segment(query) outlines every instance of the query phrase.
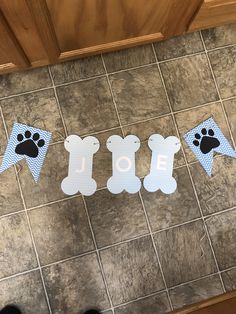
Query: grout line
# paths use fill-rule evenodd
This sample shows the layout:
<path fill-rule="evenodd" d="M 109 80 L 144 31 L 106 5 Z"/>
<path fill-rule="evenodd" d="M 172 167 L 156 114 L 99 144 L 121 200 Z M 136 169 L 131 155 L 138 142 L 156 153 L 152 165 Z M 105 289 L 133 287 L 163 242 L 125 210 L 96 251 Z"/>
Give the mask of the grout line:
<path fill-rule="evenodd" d="M 222 109 L 226 122 L 230 135 L 234 148 L 234 149 L 236 148 L 235 143 L 232 132 L 228 119 L 227 114 L 226 114 L 222 99 L 221 95 L 217 82 L 216 77 L 211 64 L 209 56 L 207 52 L 207 51 L 203 37 L 201 31 L 200 32 L 200 36 L 203 44 L 204 50 L 205 48 L 205 53 L 209 66 L 214 82 L 217 92 L 221 105 Z"/>
<path fill-rule="evenodd" d="M 156 64 L 155 62 L 151 62 L 149 63 L 137 66 L 130 67 L 115 71 L 108 72 L 106 69 L 106 72 L 108 76 L 121 73 L 124 72 L 134 70 L 141 68 L 150 67 Z M 102 55 L 102 59 L 105 65 L 105 62 L 103 57 Z"/>
<path fill-rule="evenodd" d="M 19 175 L 17 171 L 16 165 L 14 165 L 14 168 L 19 189 L 26 217 L 29 230 L 35 255 L 39 269 L 40 274 L 44 291 L 47 304 L 48 305 L 49 313 L 52 314 L 52 312 L 48 295 L 45 283 L 42 272 L 42 270 L 39 257 L 36 246 L 33 234 L 29 217 L 26 207 L 26 204 L 24 198 L 23 193 L 20 182 Z M 6 125 L 2 110 L 2 109 L 0 106 L 0 110 L 4 128 L 7 139 L 9 140 L 9 136 Z"/>
<path fill-rule="evenodd" d="M 52 84 L 53 88 L 56 101 L 59 112 L 61 118 L 65 133 L 66 137 L 67 137 L 68 134 L 67 129 L 64 118 L 62 112 L 59 101 L 56 89 L 53 78 L 50 67 L 48 65 L 48 70 Z"/>
<path fill-rule="evenodd" d="M 37 209 L 48 206 L 62 202 L 68 200 L 81 197 L 81 194 L 76 194 L 74 195 L 68 196 L 64 198 L 54 201 L 49 202 L 44 204 L 42 204 L 28 208 L 27 207 L 27 211 L 29 211 Z"/>
<path fill-rule="evenodd" d="M 26 213 L 25 212 L 24 208 L 23 210 L 16 211 L 6 214 L 0 216 L 0 220 L 4 218 L 5 218 L 15 215 L 22 213 Z"/>
<path fill-rule="evenodd" d="M 226 213 L 230 211 L 235 210 L 236 208 L 235 206 L 228 208 L 214 213 L 210 214 L 204 216 L 204 219 L 208 219 L 215 216 Z"/>
<path fill-rule="evenodd" d="M 218 263 L 213 247 L 209 233 L 204 217 L 200 202 L 198 196 L 194 181 L 191 173 L 189 165 L 187 159 L 184 149 L 182 149 L 185 161 L 192 186 L 195 196 L 199 209 L 201 216 L 202 220 L 205 230 L 212 253 L 214 259 L 218 274 L 219 274 L 223 290 L 225 293 L 225 289 L 224 285 L 220 272 Z M 166 94 L 167 99 L 169 104 L 173 119 L 176 130 L 177 133 L 179 138 L 181 138 L 180 135 L 175 117 L 175 116 L 173 113 L 172 107 L 171 104 L 167 91 L 165 84 L 164 78 L 163 78 L 160 66 L 158 63 L 158 59 L 156 59 L 157 61 L 157 65 L 159 69 L 162 80 Z M 153 48 L 153 49 L 155 53 L 154 46 Z"/>
<path fill-rule="evenodd" d="M 230 44 L 214 48 L 207 49 L 205 45 L 205 41 L 204 44 L 206 53 L 207 52 L 215 52 L 213 51 L 229 48 L 234 47 L 236 46 L 236 42 L 235 44 Z M 201 31 L 199 32 L 201 33 L 200 36 L 201 36 L 203 41 L 204 41 Z"/>
<path fill-rule="evenodd" d="M 0 97 L 0 101 L 16 97 L 27 95 L 29 94 L 38 92 L 48 90 L 53 88 L 53 86 L 49 86 L 51 87 L 46 87 L 32 90 L 16 94 L 13 94 L 8 96 Z"/>
<path fill-rule="evenodd" d="M 173 306 L 170 298 L 169 293 L 162 268 L 159 257 L 157 249 L 155 243 L 152 233 L 150 224 L 148 216 L 144 204 L 140 190 L 138 193 L 143 209 L 143 210 L 148 228 L 149 230 L 149 234 L 151 238 L 153 247 L 156 255 L 157 260 L 160 270 L 162 278 L 168 298 L 170 304 L 171 310 L 173 310 Z M 104 67 L 106 73 L 109 86 L 111 94 L 113 101 L 114 106 L 116 110 L 117 115 L 121 130 L 123 137 L 125 136 L 122 124 L 121 123 L 120 117 L 119 114 L 115 100 L 111 84 L 109 78 L 104 60 L 102 55 L 102 59 Z"/>
<path fill-rule="evenodd" d="M 140 300 L 143 300 L 147 298 L 161 294 L 167 291 L 163 290 L 159 290 L 161 291 L 156 291 L 147 295 L 139 297 L 123 303 L 117 304 L 119 305 L 114 306 L 115 310 L 117 308 L 119 308 L 123 306 L 131 304 Z"/>
<path fill-rule="evenodd" d="M 92 77 L 83 78 L 76 80 L 70 81 L 65 83 L 55 84 L 55 87 L 61 87 L 70 85 L 76 83 L 89 81 L 94 79 L 101 78 L 105 77 L 105 74 L 99 74 L 101 75 L 90 76 Z M 51 70 L 50 71 L 51 73 Z"/>
<path fill-rule="evenodd" d="M 200 280 L 208 278 L 214 276 L 218 275 L 220 277 L 218 272 L 213 272 L 213 273 L 203 276 L 199 278 L 194 279 L 189 281 L 178 284 L 171 287 L 170 290 L 173 290 L 179 287 L 181 287 L 188 284 L 194 283 Z"/>
<path fill-rule="evenodd" d="M 119 124 L 119 125 L 121 128 L 121 130 L 124 137 L 124 133 L 121 125 L 121 121 L 117 107 L 115 100 L 114 95 L 111 84 L 109 78 L 106 67 L 102 53 L 101 55 L 102 61 L 104 69 L 106 74 L 107 82 L 109 86 L 109 88 L 111 95 L 112 99 L 116 112 L 117 117 Z"/>
<path fill-rule="evenodd" d="M 158 61 L 159 64 L 166 63 L 173 61 L 175 61 L 183 59 L 189 57 L 197 56 L 205 53 L 203 52 L 205 51 L 199 51 L 201 52 L 197 52 L 181 56 L 177 57 L 164 60 L 162 60 Z M 154 47 L 153 48 L 155 51 Z M 155 54 L 156 56 L 156 51 Z"/>
<path fill-rule="evenodd" d="M 65 258 L 61 260 L 49 263 L 41 266 L 42 268 L 42 269 L 50 267 L 56 265 L 79 258 L 96 253 L 96 250 L 91 250 L 87 252 L 86 252 L 76 255 L 66 258 Z"/>
<path fill-rule="evenodd" d="M 23 271 L 19 273 L 14 274 L 6 277 L 0 278 L 0 283 L 7 280 L 15 278 L 19 276 L 27 274 L 32 272 L 40 270 L 39 269 L 39 267 L 35 267 L 37 268 L 33 268 L 29 270 Z"/>
<path fill-rule="evenodd" d="M 145 217 L 150 234 L 151 239 L 156 256 L 157 260 L 160 270 L 161 276 L 164 284 L 165 290 L 163 291 L 166 291 L 168 299 L 171 309 L 172 311 L 173 309 L 173 305 L 170 296 L 169 292 L 165 278 L 161 263 L 159 255 L 155 242 L 151 227 L 150 221 L 148 216 L 147 213 L 142 197 L 141 193 L 139 190 L 139 195 L 142 205 Z"/>
<path fill-rule="evenodd" d="M 85 199 L 83 195 L 82 196 L 83 201 L 85 209 L 85 210 L 87 217 L 89 225 L 89 226 L 91 233 L 95 248 L 95 250 L 97 257 L 99 265 L 101 272 L 102 277 L 104 282 L 105 287 L 109 302 L 111 306 L 112 313 L 114 314 L 114 309 L 113 304 L 106 279 L 102 263 L 101 259 L 97 245 L 97 244 L 94 232 L 92 226 L 92 225 L 88 211 L 87 205 Z"/>

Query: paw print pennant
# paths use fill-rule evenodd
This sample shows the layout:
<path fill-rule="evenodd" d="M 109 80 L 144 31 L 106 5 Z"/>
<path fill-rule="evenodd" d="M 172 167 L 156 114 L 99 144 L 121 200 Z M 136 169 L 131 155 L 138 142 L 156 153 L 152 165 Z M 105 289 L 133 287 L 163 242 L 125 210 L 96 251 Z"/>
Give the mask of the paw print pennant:
<path fill-rule="evenodd" d="M 209 176 L 211 176 L 213 164 L 213 157 L 215 152 L 232 157 L 236 158 L 236 153 L 229 143 L 225 136 L 217 125 L 213 118 L 209 118 L 190 131 L 185 134 L 184 138 L 190 148 L 200 162 L 203 167 Z"/>
<path fill-rule="evenodd" d="M 7 147 L 4 155 L 3 162 L 0 168 L 0 173 L 6 170 L 19 161 L 25 158 L 36 183 L 38 181 L 40 173 L 48 148 L 49 143 L 51 138 L 51 133 L 47 131 L 32 127 L 22 124 L 18 123 L 14 123 L 13 129 L 9 139 Z"/>

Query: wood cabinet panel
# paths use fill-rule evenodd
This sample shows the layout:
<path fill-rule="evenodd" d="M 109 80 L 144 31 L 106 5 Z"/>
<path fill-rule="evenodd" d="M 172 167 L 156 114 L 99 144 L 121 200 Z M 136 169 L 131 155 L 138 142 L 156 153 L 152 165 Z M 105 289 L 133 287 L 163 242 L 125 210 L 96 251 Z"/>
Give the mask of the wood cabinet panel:
<path fill-rule="evenodd" d="M 142 41 L 146 35 L 151 35 L 153 40 L 159 39 L 181 33 L 185 31 L 193 15 L 202 3 L 202 0 L 193 0 L 190 2 L 187 0 L 128 0 L 59 0 L 47 0 L 49 10 L 55 30 L 59 45 L 62 52 L 66 52 L 126 40 L 134 38 L 142 37 Z"/>
<path fill-rule="evenodd" d="M 14 69 L 15 67 L 20 68 L 24 68 L 30 66 L 30 63 L 28 59 L 14 35 L 4 16 L 0 9 L 0 39 L 1 37 L 0 44 L 0 56 L 1 54 L 0 61 L 1 59 L 0 69 L 3 73 L 4 72 L 8 70 Z"/>
<path fill-rule="evenodd" d="M 31 63 L 34 62 L 47 59 L 47 56 L 44 48 L 42 44 L 39 36 L 32 16 L 27 5 L 25 0 L 0 0 L 0 8 L 2 11 L 7 22 L 11 28 L 14 35 L 24 51 Z M 34 0 L 31 1 L 34 2 Z"/>
<path fill-rule="evenodd" d="M 205 0 L 203 4 L 195 18 L 189 28 L 190 32 L 198 29 L 214 27 L 220 25 L 222 25 L 228 23 L 232 23 L 236 21 L 236 0 Z"/>

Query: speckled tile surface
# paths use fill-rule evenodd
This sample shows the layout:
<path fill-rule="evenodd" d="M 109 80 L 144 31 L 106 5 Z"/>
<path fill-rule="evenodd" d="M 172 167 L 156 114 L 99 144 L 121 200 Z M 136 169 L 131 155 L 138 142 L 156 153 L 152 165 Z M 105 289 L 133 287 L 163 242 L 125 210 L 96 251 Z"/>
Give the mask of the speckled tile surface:
<path fill-rule="evenodd" d="M 223 290 L 219 275 L 214 275 L 189 283 L 185 284 L 181 286 L 174 288 L 170 290 L 170 297 L 174 308 L 176 309 L 184 305 L 190 305 L 190 304 L 199 302 L 212 297 L 223 293 Z"/>
<path fill-rule="evenodd" d="M 197 221 L 157 233 L 154 237 L 157 246 L 166 281 L 168 287 L 174 286 L 184 282 L 199 278 L 210 274 L 216 272 L 216 266 L 204 226 L 203 222 L 199 220 Z M 177 263 L 179 267 L 175 267 Z"/>
<path fill-rule="evenodd" d="M 236 159 L 218 155 L 214 159 L 212 177 L 208 176 L 185 143 L 183 135 L 204 120 L 213 117 L 230 143 L 234 145 L 236 141 L 236 70 L 235 66 L 236 26 L 232 24 L 216 28 L 183 35 L 164 41 L 100 55 L 70 61 L 56 65 L 0 76 L 0 159 L 1 163 L 7 142 L 6 129 L 9 134 L 15 121 L 48 130 L 53 136 L 41 173 L 39 183 L 35 183 L 25 161 L 0 174 L 0 309 L 8 303 L 16 303 L 25 314 L 82 314 L 84 310 L 94 306 L 108 314 L 162 314 L 222 293 L 236 289 L 236 195 Z M 150 193 L 141 188 L 141 192 L 133 195 L 125 193 L 114 195 L 107 191 L 106 184 L 112 173 L 112 154 L 106 149 L 106 142 L 109 136 L 134 134 L 141 139 L 141 148 L 136 154 L 136 174 L 142 179 L 149 173 L 151 154 L 148 144 L 148 137 L 154 133 L 159 133 L 166 137 L 171 135 L 180 136 L 182 148 L 174 157 L 174 176 L 177 180 L 177 191 L 170 196 L 160 192 Z M 90 197 L 64 195 L 60 187 L 62 179 L 67 176 L 69 155 L 62 143 L 68 134 L 93 135 L 99 139 L 101 147 L 94 157 L 93 176 L 97 183 L 98 191 Z"/>
<path fill-rule="evenodd" d="M 200 34 L 197 32 L 193 32 L 195 33 L 190 33 L 183 35 L 175 37 L 162 41 L 155 43 L 154 46 L 158 60 L 161 61 L 179 57 L 203 51 L 204 49 L 203 45 L 201 41 Z"/>
<path fill-rule="evenodd" d="M 173 110 L 175 111 L 192 107 L 206 103 L 215 101 L 219 99 L 216 89 L 212 75 L 205 54 L 198 55 L 192 56 L 165 62 L 160 65 L 166 85 L 167 90 Z"/>

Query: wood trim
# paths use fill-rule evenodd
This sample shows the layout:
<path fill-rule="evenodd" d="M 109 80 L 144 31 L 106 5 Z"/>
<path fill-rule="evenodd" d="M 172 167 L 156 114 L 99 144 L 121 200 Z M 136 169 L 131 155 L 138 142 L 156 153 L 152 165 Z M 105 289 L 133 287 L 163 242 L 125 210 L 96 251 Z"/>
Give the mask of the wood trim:
<path fill-rule="evenodd" d="M 60 55 L 60 50 L 56 36 L 56 35 L 49 11 L 47 5 L 46 0 L 25 0 L 30 12 L 32 16 L 39 35 L 46 52 L 48 59 L 50 63 L 55 63 L 58 59 Z"/>
<path fill-rule="evenodd" d="M 96 54 L 108 52 L 116 50 L 119 50 L 135 46 L 142 44 L 145 44 L 150 43 L 154 41 L 159 41 L 164 39 L 164 35 L 163 34 L 158 32 L 153 34 L 142 36 L 126 39 L 109 43 L 93 46 L 91 47 L 74 50 L 61 53 L 59 60 L 63 61 L 77 57 L 82 57 Z"/>
<path fill-rule="evenodd" d="M 168 314 L 195 314 L 193 313 L 201 309 L 205 309 L 217 304 L 220 303 L 224 302 L 231 299 L 236 298 L 236 291 L 232 291 L 232 292 L 225 293 L 221 295 L 211 298 L 202 302 L 200 302 L 182 309 L 171 312 Z"/>
<path fill-rule="evenodd" d="M 18 42 L 11 29 L 1 10 L 0 11 L 0 39 L 1 37 L 0 44 L 0 48 L 1 54 L 11 61 L 14 64 L 18 67 L 21 68 L 29 67 L 30 63 L 22 48 Z M 4 65 L 5 69 L 9 67 L 9 62 L 6 66 Z"/>

